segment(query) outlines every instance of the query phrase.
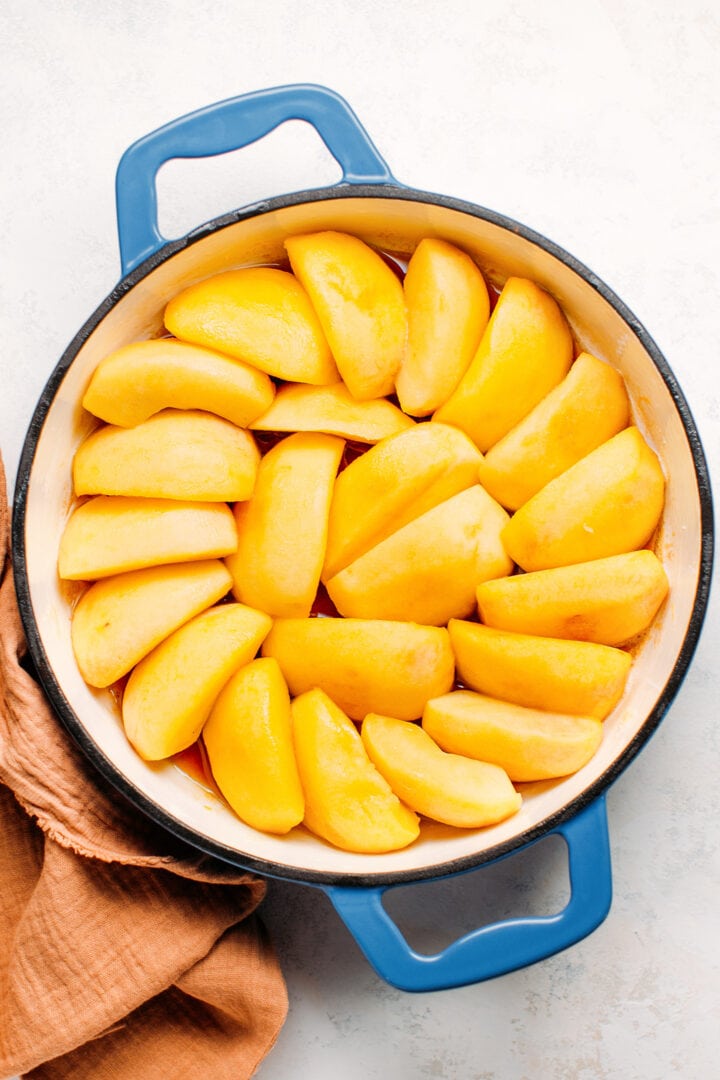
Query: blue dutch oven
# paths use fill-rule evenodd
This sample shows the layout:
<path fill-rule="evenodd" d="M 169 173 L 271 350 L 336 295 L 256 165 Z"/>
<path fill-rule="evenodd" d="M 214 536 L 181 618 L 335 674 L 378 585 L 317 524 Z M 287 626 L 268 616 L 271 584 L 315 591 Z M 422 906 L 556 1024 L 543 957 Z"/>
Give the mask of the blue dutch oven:
<path fill-rule="evenodd" d="M 706 464 L 692 416 L 667 362 L 641 324 L 602 281 L 561 248 L 526 227 L 495 212 L 449 197 L 399 185 L 345 100 L 320 86 L 298 85 L 270 89 L 224 101 L 174 121 L 136 142 L 124 155 L 117 171 L 117 208 L 123 278 L 83 326 L 53 371 L 32 418 L 20 465 L 13 528 L 14 559 L 18 595 L 31 654 L 50 700 L 70 733 L 104 777 L 150 818 L 197 848 L 237 866 L 324 890 L 374 968 L 386 981 L 404 990 L 425 991 L 477 982 L 529 965 L 578 942 L 602 922 L 611 905 L 611 872 L 604 793 L 655 731 L 686 673 L 698 639 L 708 598 L 712 552 L 712 505 Z M 56 575 L 57 545 L 72 502 L 70 465 L 76 448 L 93 425 L 79 404 L 91 374 L 100 359 L 125 343 L 159 334 L 165 303 L 186 285 L 231 267 L 280 262 L 287 235 L 330 228 L 355 234 L 382 250 L 408 256 L 423 236 L 440 236 L 468 251 L 496 287 L 512 274 L 529 277 L 552 293 L 565 311 L 578 343 L 622 371 L 635 407 L 635 419 L 660 454 L 668 479 L 666 508 L 657 548 L 670 577 L 670 597 L 657 620 L 637 649 L 626 694 L 605 724 L 604 742 L 590 763 L 573 776 L 557 781 L 523 785 L 523 810 L 506 822 L 481 830 L 456 830 L 426 822 L 419 841 L 403 851 L 374 856 L 338 851 L 299 828 L 286 837 L 266 836 L 247 827 L 222 803 L 173 764 L 149 765 L 136 756 L 124 737 L 112 698 L 83 684 L 71 652 L 69 606 Z M 384 891 L 398 885 L 477 871 L 553 833 L 567 845 L 571 888 L 569 904 L 555 916 L 506 920 L 474 930 L 436 955 L 421 955 L 409 946 L 382 904 Z M 178 240 L 167 241 L 158 230 L 155 179 L 164 161 L 223 154 L 250 144 L 292 118 L 310 123 L 342 168 L 342 181 L 334 186 L 272 197 L 210 221 Z"/>

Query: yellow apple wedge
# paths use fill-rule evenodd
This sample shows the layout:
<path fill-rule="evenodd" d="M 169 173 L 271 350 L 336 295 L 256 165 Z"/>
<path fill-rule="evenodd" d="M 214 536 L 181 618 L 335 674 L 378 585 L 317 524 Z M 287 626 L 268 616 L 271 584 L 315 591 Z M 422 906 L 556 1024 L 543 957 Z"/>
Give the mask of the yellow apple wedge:
<path fill-rule="evenodd" d="M 476 600 L 476 585 L 485 580 L 510 574 L 513 567 L 500 538 L 502 530 L 509 519 L 507 513 L 477 484 L 444 501 L 389 536 L 326 582 L 327 592 L 341 615 L 360 618 L 400 620 L 442 626 L 452 617 L 466 618 L 474 611 Z"/>
<path fill-rule="evenodd" d="M 297 764 L 305 796 L 305 824 L 310 831 L 342 850 L 365 853 L 377 853 L 403 849 L 419 836 L 419 822 L 415 813 L 403 804 L 370 760 L 355 725 L 333 701 L 318 688 L 296 697 L 292 704 L 293 733 Z"/>
<path fill-rule="evenodd" d="M 516 510 L 548 483 L 627 426 L 630 420 L 629 401 L 622 376 L 609 365 L 586 352 L 577 357 L 564 380 L 549 393 L 535 408 L 488 451 L 480 464 L 480 482 L 505 508 Z"/>
<path fill-rule="evenodd" d="M 514 788 L 505 770 L 497 765 L 446 752 L 419 725 L 376 714 L 369 714 L 362 723 L 361 738 L 370 759 L 401 801 L 423 817 L 461 828 L 477 828 L 499 823 L 516 813 L 522 804 L 522 798 Z"/>
<path fill-rule="evenodd" d="M 420 241 L 409 262 L 403 286 L 407 310 L 408 326 L 407 350 L 396 379 L 396 392 L 403 410 L 414 416 L 427 416 L 442 405 L 454 391 L 471 362 L 489 318 L 490 306 L 488 291 L 481 271 L 465 252 L 441 239 L 427 238 Z"/>
<path fill-rule="evenodd" d="M 454 680 L 454 663 L 447 630 L 411 623 L 322 617 L 305 619 L 277 619 L 263 645 L 263 655 L 275 657 L 294 696 L 316 687 L 322 689 L 353 719 L 361 719 L 369 712 L 379 712 L 409 720 L 420 718 L 426 700 L 448 691 Z"/>
<path fill-rule="evenodd" d="M 167 637 L 135 667 L 126 685 L 122 702 L 122 719 L 128 739 L 144 760 L 161 760 L 180 752 L 196 741 L 220 692 L 235 672 L 254 658 L 271 625 L 270 616 L 240 604 L 229 603 L 217 606 L 198 615 Z"/>
<path fill-rule="evenodd" d="M 299 281 L 289 272 L 269 267 L 249 267 L 220 273 L 184 289 L 167 304 L 164 317 L 166 327 L 176 338 L 230 355 L 274 377 L 303 383 L 324 384 L 337 381 L 339 376 L 322 329 L 308 296 Z"/>
<path fill-rule="evenodd" d="M 573 358 L 573 341 L 568 325 L 558 305 L 551 296 L 532 282 L 521 278 L 511 277 L 506 282 L 471 363 L 453 394 L 433 415 L 436 420 L 457 425 L 471 437 L 481 451 L 485 452 L 525 417 L 567 374 Z"/>
<path fill-rule="evenodd" d="M 414 421 L 391 402 L 383 398 L 365 401 L 357 401 L 342 382 L 324 387 L 286 384 L 280 387 L 270 407 L 249 425 L 252 430 L 280 432 L 313 431 L 336 435 L 349 440 L 372 444 L 414 426 Z"/>
<path fill-rule="evenodd" d="M 316 593 L 325 554 L 328 514 L 336 475 L 344 447 L 344 441 L 332 435 L 302 431 L 289 436 L 274 446 L 261 460 L 254 493 L 248 501 L 236 504 L 234 511 L 238 534 L 237 551 L 226 560 L 233 577 L 233 593 L 239 601 L 261 609 L 274 616 L 291 617 L 308 616 Z"/>
<path fill-rule="evenodd" d="M 78 449 L 72 466 L 75 495 L 96 494 L 161 498 L 208 502 L 229 502 L 247 499 L 252 494 L 260 455 L 252 435 L 223 419 L 201 411 L 183 411 L 168 409 L 156 414 L 132 429 L 108 425 L 92 433 Z"/>
<path fill-rule="evenodd" d="M 648 628 L 668 593 L 668 579 L 663 566 L 653 552 L 644 549 L 602 559 L 502 578 L 481 584 L 477 590 L 478 611 L 482 622 L 491 627 L 522 633 L 589 641 L 610 645 L 621 645 Z"/>
<path fill-rule="evenodd" d="M 353 397 L 364 400 L 386 396 L 392 393 L 396 374 L 403 358 L 407 335 L 407 322 L 402 286 L 397 276 L 380 255 L 359 238 L 335 231 L 324 232 L 288 237 L 285 244 L 293 272 L 306 289 L 323 329 L 341 376 Z"/>
<path fill-rule="evenodd" d="M 341 472 L 336 481 L 329 517 L 327 550 L 322 575 L 324 582 L 385 538 L 428 510 L 459 492 L 477 483 L 480 454 L 467 436 L 456 428 L 440 424 L 422 423 L 379 442 Z"/>
<path fill-rule="evenodd" d="M 604 719 L 616 705 L 623 693 L 631 665 L 631 655 L 617 648 L 595 643 L 520 634 L 460 620 L 450 620 L 448 630 L 456 663 L 458 682 L 482 694 L 531 708 Z"/>
<path fill-rule="evenodd" d="M 83 594 L 73 612 L 71 628 L 72 647 L 82 676 L 90 686 L 107 687 L 123 676 L 161 641 L 188 620 L 223 597 L 230 589 L 232 578 L 222 562 L 215 560 L 146 568 L 103 579 L 95 583 Z"/>
<path fill-rule="evenodd" d="M 227 556 L 237 548 L 237 532 L 232 512 L 226 503 L 206 503 L 100 495 L 82 504 L 73 512 L 64 529 L 59 547 L 58 570 L 60 578 L 74 580 L 92 580 L 148 566 Z"/>
<path fill-rule="evenodd" d="M 659 521 L 664 502 L 664 476 L 658 459 L 637 428 L 632 425 L 614 436 L 544 487 L 517 511 L 503 532 L 503 540 L 509 554 L 518 565 L 528 572 L 608 557 L 641 548 L 648 542 Z"/>
<path fill-rule="evenodd" d="M 603 721 L 593 717 L 566 715 L 529 708 L 464 690 L 457 690 L 428 702 L 423 714 L 422 727 L 443 750 L 501 766 L 513 782 L 527 782 L 557 778 L 575 773 L 590 760 L 602 741 Z"/>
<path fill-rule="evenodd" d="M 295 760 L 288 689 L 276 661 L 271 658 L 260 658 L 252 661 L 237 671 L 221 691 L 203 728 L 202 738 L 215 782 L 230 806 L 245 823 L 261 831 L 284 834 L 302 821 L 304 816 L 304 797 Z"/>
<path fill-rule="evenodd" d="M 244 427 L 269 408 L 275 394 L 274 385 L 268 375 L 240 361 L 214 351 L 174 339 L 163 338 L 129 344 L 116 350 L 102 360 L 94 372 L 82 402 L 85 409 L 110 424 L 125 427 L 133 427 L 166 408 L 203 410 L 225 418 L 239 427 Z"/>

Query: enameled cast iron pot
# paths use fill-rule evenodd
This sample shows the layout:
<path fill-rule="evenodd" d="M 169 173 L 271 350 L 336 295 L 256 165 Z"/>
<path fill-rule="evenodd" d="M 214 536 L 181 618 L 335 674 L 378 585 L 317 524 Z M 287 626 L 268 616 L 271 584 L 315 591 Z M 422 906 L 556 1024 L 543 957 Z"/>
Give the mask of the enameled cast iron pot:
<path fill-rule="evenodd" d="M 159 824 L 202 850 L 262 874 L 299 881 L 324 889 L 379 975 L 404 990 L 431 990 L 479 981 L 532 963 L 580 940 L 604 919 L 611 902 L 611 876 L 604 793 L 656 729 L 684 677 L 696 645 L 707 603 L 712 555 L 712 506 L 706 465 L 693 419 L 669 367 L 649 335 L 612 291 L 562 249 L 520 224 L 478 206 L 398 185 L 346 102 L 328 89 L 309 85 L 276 88 L 225 101 L 182 118 L 137 141 L 123 156 L 117 172 L 117 207 L 123 278 L 73 340 L 50 378 L 34 414 L 20 463 L 13 527 L 14 560 L 18 595 L 31 653 L 47 693 L 67 729 L 106 779 Z M 670 598 L 637 652 L 625 697 L 605 723 L 605 739 L 591 763 L 566 780 L 526 786 L 522 811 L 497 826 L 469 832 L 427 824 L 419 841 L 398 853 L 362 855 L 338 851 L 298 829 L 284 839 L 252 831 L 175 765 L 144 763 L 128 745 L 110 694 L 89 689 L 79 675 L 71 650 L 69 609 L 56 574 L 58 542 L 71 505 L 71 464 L 74 452 L 93 424 L 79 404 L 94 367 L 110 350 L 161 331 L 163 306 L 181 288 L 226 268 L 280 261 L 286 235 L 322 229 L 348 231 L 387 251 L 410 254 L 421 237 L 439 235 L 469 252 L 496 286 L 512 273 L 530 278 L 551 292 L 564 310 L 579 343 L 623 372 L 636 410 L 636 420 L 659 453 L 668 475 L 667 502 L 657 549 L 670 577 Z M 554 832 L 562 835 L 568 848 L 571 894 L 567 907 L 555 916 L 512 920 L 480 928 L 433 957 L 413 952 L 383 907 L 382 896 L 388 886 L 445 876 L 481 867 Z M 166 242 L 158 230 L 155 176 L 165 160 L 222 154 L 251 143 L 289 119 L 304 119 L 315 128 L 343 169 L 343 182 L 331 187 L 275 197 L 213 220 L 178 241 Z"/>

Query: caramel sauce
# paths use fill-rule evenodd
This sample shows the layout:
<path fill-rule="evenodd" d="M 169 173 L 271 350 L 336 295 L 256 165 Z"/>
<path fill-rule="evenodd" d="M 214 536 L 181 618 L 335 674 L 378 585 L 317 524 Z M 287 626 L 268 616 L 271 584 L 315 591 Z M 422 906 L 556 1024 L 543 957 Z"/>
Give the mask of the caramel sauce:
<path fill-rule="evenodd" d="M 408 257 L 400 253 L 392 253 L 375 248 L 376 253 L 381 257 L 386 264 L 395 274 L 402 283 L 406 273 L 408 262 Z"/>
<path fill-rule="evenodd" d="M 198 739 L 194 744 L 169 758 L 172 764 L 196 783 L 217 796 L 222 797 L 214 780 L 206 750 L 202 739 Z"/>
<path fill-rule="evenodd" d="M 126 685 L 130 676 L 130 672 L 109 686 L 107 689 L 120 714 L 123 698 Z"/>
<path fill-rule="evenodd" d="M 208 786 L 208 780 L 203 753 L 199 741 L 182 751 L 174 755 L 171 759 L 172 763 L 192 779 L 203 786 Z"/>
<path fill-rule="evenodd" d="M 89 586 L 89 583 L 85 581 L 63 579 L 58 576 L 58 589 L 61 596 L 67 605 L 71 615 L 71 617 L 79 601 Z"/>
<path fill-rule="evenodd" d="M 339 613 L 326 591 L 325 587 L 321 583 L 318 588 L 314 601 L 311 608 L 311 617 L 340 617 Z"/>

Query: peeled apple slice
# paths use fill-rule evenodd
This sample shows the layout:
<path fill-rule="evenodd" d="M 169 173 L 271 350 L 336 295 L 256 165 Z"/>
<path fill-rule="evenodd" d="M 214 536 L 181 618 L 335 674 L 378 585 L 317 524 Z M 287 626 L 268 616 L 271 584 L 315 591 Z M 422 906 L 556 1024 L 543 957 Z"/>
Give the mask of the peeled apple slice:
<path fill-rule="evenodd" d="M 144 760 L 161 760 L 180 752 L 196 741 L 219 694 L 234 672 L 252 660 L 272 624 L 269 616 L 240 604 L 231 603 L 215 607 L 195 617 L 164 640 L 135 667 L 123 693 L 122 716 L 127 737 Z"/>
<path fill-rule="evenodd" d="M 304 619 L 277 619 L 263 645 L 263 655 L 276 657 L 293 696 L 316 687 L 322 689 L 353 719 L 361 719 L 369 712 L 381 712 L 403 719 L 420 718 L 426 701 L 449 690 L 453 682 L 454 662 L 446 629 L 418 625 L 413 623 L 323 617 Z"/>
<path fill-rule="evenodd" d="M 448 626 L 459 681 L 479 693 L 528 707 L 566 714 L 587 716 L 604 719 L 621 698 L 631 666 L 631 655 L 619 649 L 600 644 L 519 634 L 459 620 L 451 620 Z"/>
<path fill-rule="evenodd" d="M 384 440 L 353 461 L 338 476 L 330 509 L 327 549 L 322 576 L 324 582 L 392 533 L 453 495 L 477 483 L 480 455 L 470 440 L 458 429 L 443 424 L 423 423 Z"/>
<path fill-rule="evenodd" d="M 335 231 L 288 237 L 285 244 L 293 271 L 307 291 L 319 319 L 343 380 L 353 397 L 362 400 L 384 397 L 392 393 L 396 374 L 403 358 L 407 334 L 407 321 L 402 286 L 397 276 L 380 255 L 359 238 Z"/>
<path fill-rule="evenodd" d="M 357 401 L 342 382 L 324 387 L 297 385 L 285 385 L 280 387 L 270 407 L 249 425 L 252 430 L 285 432 L 310 431 L 332 434 L 354 441 L 372 444 L 413 426 L 415 422 L 388 400 Z"/>
<path fill-rule="evenodd" d="M 273 377 L 311 384 L 332 383 L 338 381 L 338 372 L 319 321 L 304 289 L 298 280 L 286 271 L 268 267 L 249 267 L 220 273 L 183 290 L 168 303 L 164 315 L 166 328 L 179 339 L 219 351 L 241 360 Z"/>
<path fill-rule="evenodd" d="M 115 351 L 102 360 L 94 372 L 82 403 L 84 408 L 108 423 L 125 427 L 133 427 L 166 408 L 203 410 L 225 418 L 239 427 L 245 427 L 271 405 L 275 391 L 271 378 L 255 368 L 215 351 L 175 340 L 166 338 L 128 344 Z"/>
<path fill-rule="evenodd" d="M 408 340 L 406 353 L 396 380 L 396 390 L 402 409 L 413 416 L 427 416 L 445 402 L 455 389 L 471 362 L 488 321 L 490 310 L 488 290 L 481 272 L 465 252 L 440 239 L 424 238 L 418 245 L 409 262 L 403 285 L 408 317 Z"/>
<path fill-rule="evenodd" d="M 260 658 L 252 661 L 234 674 L 219 695 L 203 728 L 202 737 L 215 782 L 235 813 L 251 827 L 268 832 L 284 834 L 304 819 L 304 798 L 294 754 L 288 689 L 278 665 L 273 658 Z"/>
<path fill-rule="evenodd" d="M 98 496 L 76 508 L 64 529 L 59 548 L 58 572 L 61 579 L 92 580 L 143 567 L 219 557 L 230 554 L 237 548 L 237 532 L 231 509 L 224 503 L 204 503 L 108 496 Z"/>
<path fill-rule="evenodd" d="M 574 773 L 591 759 L 602 741 L 603 724 L 598 718 L 567 715 L 529 708 L 464 690 L 457 690 L 427 702 L 421 726 L 443 750 L 501 766 L 513 782 L 526 782 L 557 778 Z"/>
<path fill-rule="evenodd" d="M 371 713 L 362 722 L 361 739 L 371 760 L 399 798 L 416 812 L 435 821 L 462 828 L 476 828 L 495 824 L 511 816 L 519 810 L 522 800 L 502 767 L 453 753 L 446 753 L 419 725 Z"/>
<path fill-rule="evenodd" d="M 622 376 L 609 365 L 587 353 L 582 353 L 577 357 L 564 380 L 547 395 L 534 409 L 487 452 L 480 465 L 480 482 L 504 506 L 511 510 L 516 510 L 548 483 L 628 425 L 630 416 L 628 396 Z"/>
<path fill-rule="evenodd" d="M 506 282 L 471 364 L 453 394 L 433 415 L 435 420 L 457 425 L 471 437 L 481 451 L 485 452 L 526 416 L 567 374 L 573 358 L 572 336 L 564 316 L 554 299 L 534 283 L 522 278 L 511 277 Z"/>
<path fill-rule="evenodd" d="M 326 582 L 327 592 L 340 614 L 351 617 L 408 621 L 444 626 L 451 617 L 467 618 L 475 608 L 477 584 L 489 578 L 502 577 L 513 570 L 499 535 L 509 519 L 506 512 L 477 484 L 441 503 L 383 540 Z"/>
<path fill-rule="evenodd" d="M 223 419 L 201 411 L 180 411 L 168 408 L 133 428 L 106 426 L 93 433 L 78 449 L 72 466 L 75 495 L 98 494 L 174 499 L 207 502 L 227 502 L 247 499 L 252 494 L 260 455 L 252 435 Z"/>
<path fill-rule="evenodd" d="M 584 563 L 501 578 L 481 584 L 477 590 L 478 611 L 482 622 L 492 627 L 523 633 L 596 642 L 608 645 L 621 645 L 646 629 L 654 618 L 668 591 L 668 579 L 662 564 L 651 550 L 641 550 Z"/>
<path fill-rule="evenodd" d="M 278 443 L 261 459 L 254 494 L 248 501 L 236 504 L 235 511 L 238 535 L 237 551 L 226 562 L 233 576 L 233 594 L 242 602 L 261 609 L 274 616 L 293 617 L 308 616 L 317 590 L 326 547 L 328 514 L 336 475 L 344 447 L 344 441 L 334 436 L 311 432 L 300 432 L 289 436 Z"/>
<path fill-rule="evenodd" d="M 657 457 L 636 426 L 623 430 L 544 487 L 517 511 L 503 532 L 503 540 L 509 554 L 518 565 L 528 572 L 608 557 L 642 548 L 649 540 L 660 518 L 664 502 L 664 477 Z"/>
<path fill-rule="evenodd" d="M 73 612 L 71 628 L 72 647 L 82 676 L 90 686 L 107 687 L 123 676 L 161 641 L 185 622 L 223 597 L 230 588 L 233 579 L 221 561 L 212 560 L 178 565 L 152 567 L 121 574 L 96 582 L 83 594 Z"/>
<path fill-rule="evenodd" d="M 404 848 L 419 836 L 419 823 L 416 815 L 403 804 L 370 760 L 355 725 L 322 690 L 314 689 L 295 698 L 292 704 L 294 742 L 299 773 L 305 794 L 305 824 L 312 832 L 343 850 L 367 853 L 377 853 Z"/>

